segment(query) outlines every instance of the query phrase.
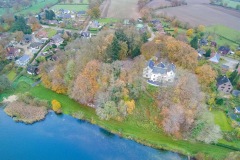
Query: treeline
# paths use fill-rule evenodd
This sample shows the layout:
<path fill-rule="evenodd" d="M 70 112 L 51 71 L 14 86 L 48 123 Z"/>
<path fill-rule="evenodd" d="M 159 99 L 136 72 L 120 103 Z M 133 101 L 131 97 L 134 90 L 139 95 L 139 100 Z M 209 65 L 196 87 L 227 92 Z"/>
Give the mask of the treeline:
<path fill-rule="evenodd" d="M 161 52 L 159 58 L 168 60 L 177 65 L 178 71 L 177 81 L 172 86 L 165 88 L 160 88 L 158 94 L 155 99 L 158 105 L 158 109 L 154 115 L 150 118 L 150 122 L 155 124 L 169 134 L 178 138 L 187 138 L 202 141 L 208 143 L 215 142 L 222 136 L 219 127 L 215 126 L 212 117 L 205 104 L 205 95 L 201 92 L 202 86 L 207 86 L 215 81 L 215 73 L 209 65 L 199 65 L 197 58 L 198 55 L 195 50 L 188 45 L 171 37 L 165 36 L 159 36 L 152 42 L 143 43 L 142 35 L 133 28 L 121 28 L 116 31 L 103 31 L 97 36 L 89 40 L 78 39 L 66 46 L 66 50 L 59 53 L 57 61 L 47 61 L 41 64 L 40 68 L 41 78 L 44 85 L 57 93 L 66 94 L 80 103 L 96 108 L 96 114 L 102 119 L 110 119 L 123 120 L 129 114 L 134 113 L 135 106 L 135 102 L 139 100 L 140 95 L 144 93 L 146 86 L 146 81 L 142 77 L 143 68 L 146 67 L 146 61 Z M 148 111 L 146 106 L 146 110 L 142 109 L 143 114 Z M 197 72 L 197 76 L 193 73 Z"/>
<path fill-rule="evenodd" d="M 104 119 L 115 118 L 123 118 L 135 108 L 135 102 L 143 88 L 144 84 L 142 80 L 142 69 L 145 64 L 145 59 L 142 57 L 137 57 L 140 53 L 140 47 L 142 43 L 141 36 L 134 28 L 129 28 L 124 30 L 120 29 L 115 32 L 108 31 L 100 33 L 101 34 L 96 37 L 90 40 L 92 41 L 78 39 L 66 47 L 66 51 L 58 54 L 58 60 L 54 62 L 48 61 L 41 65 L 41 78 L 44 85 L 49 88 L 58 93 L 67 94 L 72 98 L 81 103 L 87 105 L 94 105 L 97 109 L 96 111 L 99 116 Z"/>

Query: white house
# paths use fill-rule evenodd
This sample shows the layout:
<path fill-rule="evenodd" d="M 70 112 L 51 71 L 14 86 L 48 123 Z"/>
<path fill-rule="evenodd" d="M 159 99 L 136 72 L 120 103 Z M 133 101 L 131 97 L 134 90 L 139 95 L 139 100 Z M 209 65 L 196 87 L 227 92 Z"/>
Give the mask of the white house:
<path fill-rule="evenodd" d="M 157 65 L 156 66 L 152 60 L 150 60 L 149 62 L 148 60 L 147 66 L 143 71 L 143 77 L 148 79 L 148 83 L 155 86 L 159 86 L 162 83 L 173 82 L 175 77 L 175 70 L 176 68 L 174 64 L 166 63 L 164 63 L 162 62 Z"/>
<path fill-rule="evenodd" d="M 16 65 L 21 66 L 26 66 L 29 61 L 30 61 L 30 57 L 27 55 L 23 55 L 22 57 L 15 61 Z"/>

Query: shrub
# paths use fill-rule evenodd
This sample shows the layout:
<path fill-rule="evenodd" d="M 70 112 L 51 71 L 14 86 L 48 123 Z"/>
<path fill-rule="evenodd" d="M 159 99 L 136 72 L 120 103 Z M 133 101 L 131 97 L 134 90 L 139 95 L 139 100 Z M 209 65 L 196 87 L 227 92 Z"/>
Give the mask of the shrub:
<path fill-rule="evenodd" d="M 52 105 L 52 109 L 57 113 L 61 113 L 61 103 L 58 101 L 54 99 L 54 101 L 53 99 L 51 103 Z"/>

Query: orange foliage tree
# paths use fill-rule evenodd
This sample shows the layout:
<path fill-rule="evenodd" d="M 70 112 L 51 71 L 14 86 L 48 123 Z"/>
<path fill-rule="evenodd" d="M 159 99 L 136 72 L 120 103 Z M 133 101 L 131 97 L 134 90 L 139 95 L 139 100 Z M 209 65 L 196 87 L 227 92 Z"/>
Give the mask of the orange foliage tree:
<path fill-rule="evenodd" d="M 53 99 L 51 103 L 52 105 L 52 109 L 56 112 L 61 112 L 61 103 L 58 101 L 54 99 L 54 101 Z"/>

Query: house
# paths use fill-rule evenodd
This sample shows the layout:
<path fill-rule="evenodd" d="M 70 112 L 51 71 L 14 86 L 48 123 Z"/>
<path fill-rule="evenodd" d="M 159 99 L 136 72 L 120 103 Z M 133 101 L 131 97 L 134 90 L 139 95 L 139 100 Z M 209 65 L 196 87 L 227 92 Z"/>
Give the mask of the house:
<path fill-rule="evenodd" d="M 80 33 L 81 37 L 86 38 L 91 38 L 91 33 L 86 31 L 87 32 L 82 32 Z"/>
<path fill-rule="evenodd" d="M 6 58 L 10 60 L 16 58 L 19 54 L 21 51 L 22 50 L 12 47 L 7 47 L 6 51 L 7 49 L 7 53 Z"/>
<path fill-rule="evenodd" d="M 38 75 L 39 74 L 39 70 L 37 66 L 35 66 L 29 65 L 27 68 L 27 73 L 31 75 Z"/>
<path fill-rule="evenodd" d="M 51 38 L 51 42 L 54 44 L 58 46 L 63 43 L 64 39 L 58 34 L 57 34 Z"/>
<path fill-rule="evenodd" d="M 238 90 L 233 90 L 232 93 L 233 96 L 238 97 L 240 96 L 240 91 Z"/>
<path fill-rule="evenodd" d="M 206 52 L 207 51 L 199 49 L 197 50 L 198 54 L 198 58 L 202 58 L 203 56 L 204 54 L 205 56 Z"/>
<path fill-rule="evenodd" d="M 217 78 L 217 85 L 218 91 L 222 91 L 224 93 L 228 94 L 232 91 L 233 87 L 229 79 L 225 76 L 219 76 L 221 77 Z"/>
<path fill-rule="evenodd" d="M 203 38 L 199 41 L 199 43 L 201 46 L 205 46 L 209 44 L 208 43 L 207 39 Z"/>
<path fill-rule="evenodd" d="M 38 38 L 47 38 L 48 36 L 47 32 L 44 30 L 40 30 L 39 32 L 34 35 Z"/>
<path fill-rule="evenodd" d="M 208 60 L 212 62 L 215 63 L 219 63 L 220 58 L 220 54 L 216 53 L 213 57 Z"/>
<path fill-rule="evenodd" d="M 235 108 L 235 113 L 239 114 L 240 112 L 240 106 L 236 107 Z"/>
<path fill-rule="evenodd" d="M 154 63 L 151 59 L 147 64 L 147 67 L 143 69 L 143 77 L 147 79 L 148 79 L 148 83 L 154 86 L 158 86 L 164 83 L 171 82 L 173 82 L 175 77 L 175 70 L 176 68 L 174 64 L 166 63 L 164 63 L 162 62 L 156 65 Z"/>
<path fill-rule="evenodd" d="M 32 35 L 28 34 L 25 34 L 23 37 L 23 41 L 26 43 L 30 43 L 32 40 Z"/>
<path fill-rule="evenodd" d="M 71 14 L 61 14 L 57 16 L 58 18 L 65 19 L 71 19 L 71 17 L 72 19 Z"/>
<path fill-rule="evenodd" d="M 29 61 L 30 61 L 30 57 L 27 55 L 23 55 L 22 57 L 15 61 L 16 65 L 21 66 L 26 66 Z"/>
<path fill-rule="evenodd" d="M 223 55 L 225 55 L 229 53 L 230 52 L 230 48 L 225 46 L 220 46 L 218 50 L 218 52 L 222 54 Z"/>
<path fill-rule="evenodd" d="M 216 48 L 217 47 L 217 43 L 213 41 L 212 41 L 210 45 L 212 46 L 210 47 L 215 47 Z"/>
<path fill-rule="evenodd" d="M 56 20 L 48 20 L 48 24 L 55 25 L 59 24 L 58 23 L 58 21 Z"/>
<path fill-rule="evenodd" d="M 156 25 L 161 23 L 160 20 L 154 19 L 156 20 L 152 20 L 151 22 L 155 27 Z"/>
<path fill-rule="evenodd" d="M 77 12 L 77 17 L 80 17 L 86 14 L 86 11 L 81 11 Z"/>
<path fill-rule="evenodd" d="M 42 45 L 42 43 L 38 42 L 34 42 L 30 44 L 29 48 L 32 49 L 40 49 Z"/>
<path fill-rule="evenodd" d="M 222 73 L 226 73 L 229 69 L 229 66 L 223 64 L 221 67 Z"/>

